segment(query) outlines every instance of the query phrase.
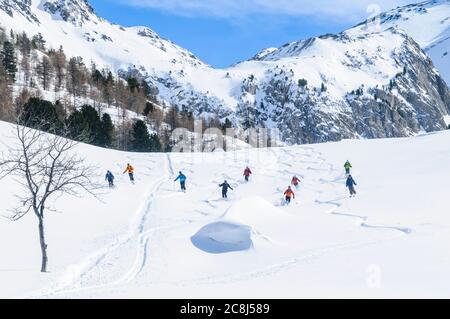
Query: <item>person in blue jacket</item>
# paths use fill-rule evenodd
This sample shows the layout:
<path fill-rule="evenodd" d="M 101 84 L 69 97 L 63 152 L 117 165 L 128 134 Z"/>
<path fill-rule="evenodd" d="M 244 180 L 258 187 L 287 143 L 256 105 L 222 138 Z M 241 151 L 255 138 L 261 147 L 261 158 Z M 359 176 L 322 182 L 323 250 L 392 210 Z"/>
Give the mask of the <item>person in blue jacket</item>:
<path fill-rule="evenodd" d="M 356 185 L 357 185 L 352 176 L 350 175 L 349 175 L 346 182 L 346 186 L 349 190 L 350 194 L 350 198 L 351 197 L 355 195 L 356 195 L 356 191 L 354 187 Z"/>
<path fill-rule="evenodd" d="M 109 184 L 109 187 L 114 187 L 114 176 L 111 171 L 108 170 L 105 177 L 105 180 L 107 180 Z"/>
<path fill-rule="evenodd" d="M 176 182 L 178 179 L 180 182 L 180 184 L 181 190 L 185 192 L 186 190 L 186 185 L 185 187 L 186 179 L 187 179 L 185 175 L 180 171 L 178 176 L 174 181 Z"/>

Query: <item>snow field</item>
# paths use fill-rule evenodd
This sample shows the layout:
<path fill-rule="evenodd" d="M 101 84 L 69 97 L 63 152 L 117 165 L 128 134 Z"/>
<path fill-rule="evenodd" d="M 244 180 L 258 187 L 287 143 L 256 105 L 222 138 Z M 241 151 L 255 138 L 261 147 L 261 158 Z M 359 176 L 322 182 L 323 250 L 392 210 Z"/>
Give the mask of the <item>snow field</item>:
<path fill-rule="evenodd" d="M 101 202 L 89 198 L 78 199 L 62 198 L 59 203 L 60 214 L 50 213 L 47 219 L 49 239 L 50 274 L 38 274 L 39 256 L 35 219 L 31 215 L 16 223 L 0 219 L 0 242 L 13 244 L 0 246 L 1 254 L 9 257 L 0 261 L 1 297 L 64 298 L 177 298 L 235 297 L 239 298 L 364 297 L 448 297 L 450 255 L 446 247 L 450 239 L 448 209 L 450 162 L 449 131 L 406 139 L 366 140 L 280 148 L 189 154 L 135 154 L 110 151 L 85 145 L 78 146 L 85 157 L 103 170 L 112 169 L 117 178 L 117 189 L 106 189 Z M 282 195 L 294 174 L 303 181 L 295 199 L 289 207 L 281 205 Z M 358 184 L 356 197 L 350 199 L 346 190 L 343 163 L 348 159 L 354 164 L 352 174 Z M 17 189 L 11 180 L 2 180 L 0 186 L 6 197 L 1 203 L 3 213 L 15 202 L 13 196 Z M 136 168 L 137 183 L 132 186 L 122 172 L 128 161 Z M 187 193 L 179 192 L 179 184 L 173 181 L 180 169 L 187 177 Z M 222 200 L 219 185 L 226 178 L 233 188 L 227 200 Z M 254 172 L 248 184 L 243 180 L 243 171 L 247 164 Z M 9 125 L 1 123 L 0 130 L 6 136 Z"/>

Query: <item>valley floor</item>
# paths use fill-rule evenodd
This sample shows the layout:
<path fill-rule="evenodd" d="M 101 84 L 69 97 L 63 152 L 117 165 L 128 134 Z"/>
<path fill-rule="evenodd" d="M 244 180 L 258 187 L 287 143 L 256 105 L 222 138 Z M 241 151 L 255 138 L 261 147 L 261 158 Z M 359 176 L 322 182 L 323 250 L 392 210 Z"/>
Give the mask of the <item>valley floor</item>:
<path fill-rule="evenodd" d="M 80 144 L 80 152 L 102 172 L 111 169 L 116 176 L 117 188 L 104 190 L 101 202 L 90 198 L 61 198 L 57 203 L 60 213 L 48 213 L 47 224 L 50 262 L 48 274 L 38 273 L 40 261 L 36 220 L 32 214 L 15 223 L 0 217 L 0 297 L 56 298 L 343 298 L 450 297 L 450 209 L 450 131 L 402 139 L 365 140 L 292 147 L 203 154 L 136 154 L 111 151 Z M 0 207 L 1 215 L 7 215 L 10 208 L 14 207 L 18 186 L 11 178 L 0 181 L 2 196 Z M 289 206 L 282 206 L 282 195 L 294 174 L 303 181 L 295 201 Z M 358 185 L 356 198 L 350 198 L 346 189 L 343 165 L 348 158 L 353 164 L 353 175 Z M 136 168 L 136 184 L 132 185 L 122 173 L 128 161 Z M 187 193 L 180 192 L 178 184 L 173 181 L 180 170 L 187 175 Z M 226 178 L 233 188 L 227 200 L 222 200 L 219 186 Z M 247 164 L 254 173 L 248 184 L 244 182 L 242 174 Z M 1 136 L 7 136 L 11 127 L 0 122 Z M 9 143 L 5 137 L 0 144 L 2 152 Z"/>

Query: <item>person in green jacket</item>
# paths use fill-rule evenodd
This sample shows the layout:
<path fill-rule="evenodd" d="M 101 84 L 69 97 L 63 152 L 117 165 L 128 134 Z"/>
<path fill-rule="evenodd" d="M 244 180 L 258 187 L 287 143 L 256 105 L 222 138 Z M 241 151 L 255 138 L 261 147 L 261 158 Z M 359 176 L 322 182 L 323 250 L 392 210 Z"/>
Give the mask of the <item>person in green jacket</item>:
<path fill-rule="evenodd" d="M 351 163 L 347 160 L 345 164 L 344 165 L 345 171 L 347 176 L 348 175 L 350 174 L 350 170 L 352 167 Z"/>

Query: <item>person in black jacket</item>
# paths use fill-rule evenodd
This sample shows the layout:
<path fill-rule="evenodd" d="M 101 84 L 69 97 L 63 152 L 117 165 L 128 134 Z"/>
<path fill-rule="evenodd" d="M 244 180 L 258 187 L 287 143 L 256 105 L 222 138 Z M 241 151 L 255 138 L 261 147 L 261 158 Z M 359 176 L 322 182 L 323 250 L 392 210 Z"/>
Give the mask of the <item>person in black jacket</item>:
<path fill-rule="evenodd" d="M 346 182 L 346 185 L 349 190 L 350 194 L 351 197 L 355 195 L 356 195 L 356 191 L 354 187 L 356 185 L 357 185 L 352 176 L 350 175 L 349 175 Z"/>
<path fill-rule="evenodd" d="M 220 184 L 219 187 L 222 187 L 222 198 L 227 198 L 227 194 L 228 190 L 229 189 L 233 190 L 233 188 L 229 185 L 227 181 L 225 179 L 224 183 Z"/>

